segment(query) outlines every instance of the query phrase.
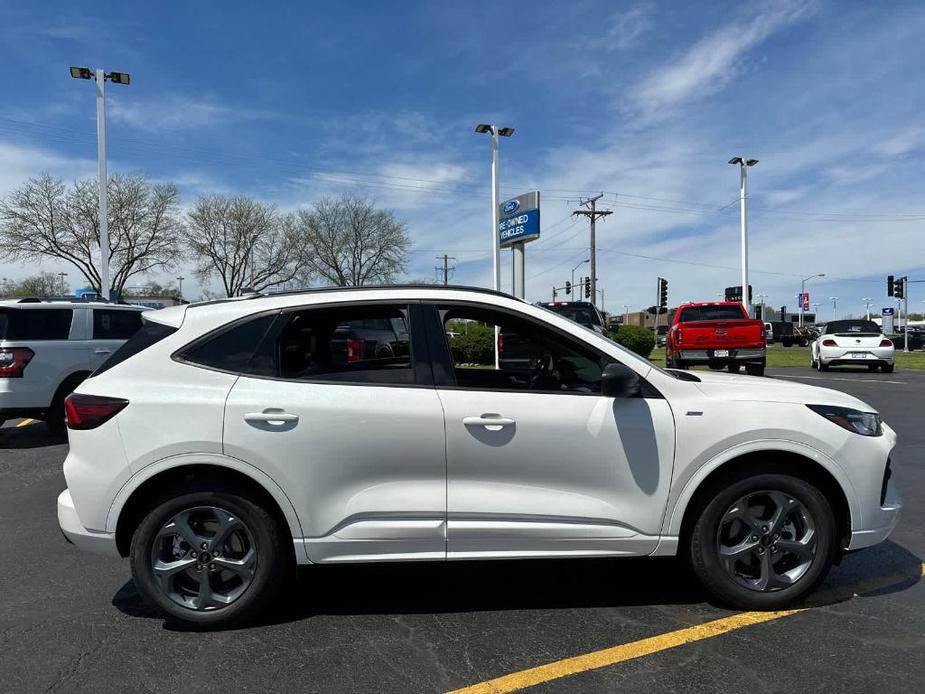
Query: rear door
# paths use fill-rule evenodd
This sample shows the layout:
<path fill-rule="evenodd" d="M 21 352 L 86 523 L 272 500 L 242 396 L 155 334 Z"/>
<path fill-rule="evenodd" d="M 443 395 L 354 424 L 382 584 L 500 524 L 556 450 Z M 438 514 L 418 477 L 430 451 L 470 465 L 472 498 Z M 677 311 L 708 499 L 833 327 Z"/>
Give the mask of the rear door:
<path fill-rule="evenodd" d="M 81 327 L 75 319 L 76 310 L 69 308 L 48 308 L 26 304 L 22 307 L 0 308 L 5 317 L 0 320 L 3 331 L 0 347 L 5 355 L 3 359 L 21 362 L 26 357 L 26 365 L 11 378 L 0 372 L 0 409 L 5 408 L 43 409 L 49 406 L 60 383 L 71 374 L 86 369 L 85 351 L 70 337 L 79 337 Z"/>
<path fill-rule="evenodd" d="M 141 310 L 110 308 L 92 307 L 91 343 L 88 349 L 89 369 L 93 371 L 113 354 L 122 344 L 136 333 L 141 327 Z"/>
<path fill-rule="evenodd" d="M 307 556 L 314 562 L 368 560 L 445 559 L 446 470 L 443 413 L 433 385 L 424 333 L 417 327 L 419 304 L 353 303 L 301 308 L 280 313 L 269 326 L 254 361 L 245 365 L 226 402 L 224 452 L 259 467 L 278 481 L 293 502 L 301 520 Z M 384 320 L 400 325 L 396 332 L 409 338 L 406 346 L 366 350 L 367 342 L 382 342 L 369 326 Z"/>

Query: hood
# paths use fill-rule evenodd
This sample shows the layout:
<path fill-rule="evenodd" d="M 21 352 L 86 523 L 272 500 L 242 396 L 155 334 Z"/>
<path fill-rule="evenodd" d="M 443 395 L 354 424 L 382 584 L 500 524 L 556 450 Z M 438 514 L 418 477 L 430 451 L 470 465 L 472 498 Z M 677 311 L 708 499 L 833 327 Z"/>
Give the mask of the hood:
<path fill-rule="evenodd" d="M 833 405 L 847 407 L 867 412 L 876 412 L 876 409 L 861 400 L 841 391 L 810 385 L 787 379 L 759 377 L 698 371 L 696 375 L 702 381 L 695 384 L 704 394 L 711 398 L 730 401 L 754 401 Z"/>

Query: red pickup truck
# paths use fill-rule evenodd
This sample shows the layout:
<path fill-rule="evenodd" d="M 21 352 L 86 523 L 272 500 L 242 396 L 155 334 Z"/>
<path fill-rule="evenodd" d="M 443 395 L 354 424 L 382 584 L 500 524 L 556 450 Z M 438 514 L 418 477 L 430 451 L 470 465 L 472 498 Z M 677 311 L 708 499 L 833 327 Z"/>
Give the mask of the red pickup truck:
<path fill-rule="evenodd" d="M 666 365 L 670 368 L 684 369 L 697 364 L 707 365 L 712 369 L 726 368 L 733 373 L 738 373 L 743 364 L 749 375 L 760 376 L 764 374 L 766 359 L 766 336 L 762 320 L 750 319 L 741 303 L 727 302 L 682 304 L 676 311 L 666 339 Z"/>

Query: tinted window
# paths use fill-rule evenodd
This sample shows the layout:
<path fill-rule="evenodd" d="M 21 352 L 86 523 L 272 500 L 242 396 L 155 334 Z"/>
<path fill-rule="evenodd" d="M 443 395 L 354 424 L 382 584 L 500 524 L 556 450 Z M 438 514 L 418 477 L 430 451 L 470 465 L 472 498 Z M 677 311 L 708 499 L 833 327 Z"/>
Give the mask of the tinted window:
<path fill-rule="evenodd" d="M 144 321 L 141 328 L 121 346 L 104 362 L 97 369 L 93 375 L 97 375 L 106 371 L 120 363 L 139 353 L 175 332 L 176 328 L 153 322 Z"/>
<path fill-rule="evenodd" d="M 129 339 L 141 326 L 141 312 L 132 310 L 104 309 L 93 308 L 93 339 Z"/>
<path fill-rule="evenodd" d="M 882 333 L 880 327 L 872 321 L 862 320 L 846 320 L 842 321 L 834 321 L 827 324 L 825 330 L 826 334 L 844 333 L 851 334 L 855 334 L 864 333 L 878 335 Z"/>
<path fill-rule="evenodd" d="M 277 314 L 266 314 L 230 326 L 189 349 L 183 356 L 185 360 L 201 365 L 236 373 L 248 372 L 251 361 Z"/>
<path fill-rule="evenodd" d="M 599 393 L 602 369 L 610 360 L 577 341 L 536 323 L 502 312 L 470 307 L 442 307 L 441 312 L 445 332 L 458 333 L 448 338 L 457 386 L 490 390 L 527 390 L 553 392 Z M 494 338 L 496 325 L 498 329 L 498 369 L 494 363 Z"/>
<path fill-rule="evenodd" d="M 371 305 L 358 307 L 314 308 L 283 314 L 281 329 L 260 351 L 260 368 L 253 368 L 251 372 L 294 380 L 382 383 L 414 383 L 408 311 L 406 306 Z"/>
<path fill-rule="evenodd" d="M 573 321 L 586 326 L 601 326 L 601 322 L 597 311 L 589 307 L 573 306 L 564 306 L 546 305 L 548 309 Z"/>
<path fill-rule="evenodd" d="M 741 307 L 737 305 L 728 306 L 722 305 L 691 307 L 684 308 L 681 314 L 680 322 L 706 321 L 719 320 L 742 320 L 746 318 Z"/>
<path fill-rule="evenodd" d="M 6 308 L 0 310 L 0 338 L 11 341 L 42 340 L 67 340 L 69 336 L 73 312 L 71 309 L 18 309 Z"/>

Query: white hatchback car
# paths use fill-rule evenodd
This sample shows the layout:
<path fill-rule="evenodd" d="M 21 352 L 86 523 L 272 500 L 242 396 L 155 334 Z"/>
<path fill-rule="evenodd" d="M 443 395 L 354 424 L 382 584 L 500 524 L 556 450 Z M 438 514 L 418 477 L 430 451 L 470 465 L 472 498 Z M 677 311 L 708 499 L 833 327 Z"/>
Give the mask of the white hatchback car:
<path fill-rule="evenodd" d="M 893 373 L 895 366 L 895 351 L 893 342 L 883 334 L 880 326 L 869 320 L 852 319 L 833 321 L 827 324 L 820 335 L 811 346 L 811 365 L 822 372 L 833 366 L 865 366 L 871 371 L 881 370 L 885 373 Z"/>
<path fill-rule="evenodd" d="M 129 558 L 138 590 L 171 619 L 200 624 L 227 624 L 255 615 L 294 564 L 553 557 L 685 556 L 706 587 L 724 602 L 744 608 L 776 608 L 812 591 L 841 552 L 883 542 L 897 523 L 901 506 L 890 479 L 890 454 L 897 437 L 869 405 L 840 392 L 777 380 L 700 372 L 666 371 L 562 316 L 505 295 L 484 290 L 433 286 L 319 290 L 169 308 L 145 315 L 145 327 L 67 399 L 70 451 L 63 467 L 68 487 L 58 498 L 58 520 L 67 539 L 80 546 Z M 447 325 L 466 321 L 468 336 L 447 337 Z M 494 326 L 499 329 L 500 368 L 494 368 Z M 473 351 L 473 339 L 481 332 L 487 343 Z"/>

